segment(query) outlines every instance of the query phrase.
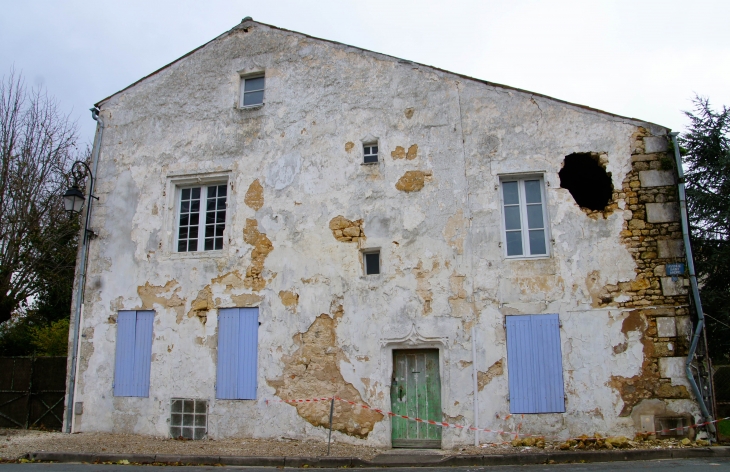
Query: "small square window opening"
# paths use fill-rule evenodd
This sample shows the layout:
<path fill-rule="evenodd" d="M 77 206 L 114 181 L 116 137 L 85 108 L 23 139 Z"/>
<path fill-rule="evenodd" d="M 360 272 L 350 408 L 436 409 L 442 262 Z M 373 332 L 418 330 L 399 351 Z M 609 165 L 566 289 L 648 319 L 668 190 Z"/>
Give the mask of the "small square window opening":
<path fill-rule="evenodd" d="M 364 144 L 364 163 L 378 163 L 378 148 L 377 144 Z"/>
<path fill-rule="evenodd" d="M 251 107 L 263 105 L 264 99 L 265 77 L 263 76 L 242 78 L 241 85 L 241 107 Z"/>
<path fill-rule="evenodd" d="M 217 250 L 223 249 L 223 234 L 225 227 L 227 200 L 227 184 L 215 184 L 211 185 L 181 188 L 179 194 L 177 244 L 177 252 L 189 252 Z"/>
<path fill-rule="evenodd" d="M 372 252 L 363 253 L 364 262 L 365 268 L 365 275 L 371 275 L 380 274 L 380 251 Z"/>
<path fill-rule="evenodd" d="M 514 180 L 502 181 L 502 198 L 506 251 L 507 257 L 517 257 L 544 256 L 548 254 L 546 218 L 543 182 L 541 178 L 524 178 Z"/>
<path fill-rule="evenodd" d="M 171 403 L 170 432 L 171 437 L 175 439 L 179 438 L 199 440 L 204 439 L 207 433 L 207 400 L 201 400 L 172 398 Z"/>

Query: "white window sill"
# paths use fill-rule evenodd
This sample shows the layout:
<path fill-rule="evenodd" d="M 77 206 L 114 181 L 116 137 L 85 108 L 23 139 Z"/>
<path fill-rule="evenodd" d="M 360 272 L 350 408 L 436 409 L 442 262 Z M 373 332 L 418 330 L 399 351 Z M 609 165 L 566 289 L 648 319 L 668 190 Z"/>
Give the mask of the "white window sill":
<path fill-rule="evenodd" d="M 263 108 L 265 104 L 263 103 L 261 104 L 252 105 L 246 106 L 237 106 L 236 108 L 240 110 L 255 110 Z"/>
<path fill-rule="evenodd" d="M 551 256 L 547 254 L 543 254 L 545 255 L 523 256 L 525 255 L 515 256 L 505 256 L 505 260 L 533 260 L 546 259 L 550 259 Z"/>
<path fill-rule="evenodd" d="M 191 259 L 210 258 L 214 258 L 227 257 L 227 251 L 225 250 L 198 251 L 192 252 L 172 252 L 168 253 L 169 259 Z"/>
<path fill-rule="evenodd" d="M 379 164 L 380 162 L 378 161 L 376 162 L 365 162 L 361 163 L 361 165 L 366 166 L 374 166 Z"/>

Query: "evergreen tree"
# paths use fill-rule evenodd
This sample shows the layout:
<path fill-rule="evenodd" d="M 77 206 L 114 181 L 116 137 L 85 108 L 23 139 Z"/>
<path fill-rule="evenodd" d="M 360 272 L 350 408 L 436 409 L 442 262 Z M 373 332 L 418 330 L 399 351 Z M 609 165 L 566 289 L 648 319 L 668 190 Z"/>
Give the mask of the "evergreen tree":
<path fill-rule="evenodd" d="M 680 150 L 684 158 L 688 210 L 691 233 L 691 239 L 703 308 L 706 316 L 709 351 L 715 363 L 730 362 L 730 110 L 723 106 L 720 111 L 714 111 L 707 98 L 695 97 L 694 101 L 695 109 L 691 112 L 684 112 L 690 121 L 689 131 L 679 137 Z"/>

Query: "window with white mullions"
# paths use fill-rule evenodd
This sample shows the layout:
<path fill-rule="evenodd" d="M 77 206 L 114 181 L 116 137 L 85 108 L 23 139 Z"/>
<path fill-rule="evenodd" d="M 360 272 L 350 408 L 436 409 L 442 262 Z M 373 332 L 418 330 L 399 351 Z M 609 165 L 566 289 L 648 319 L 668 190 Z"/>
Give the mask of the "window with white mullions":
<path fill-rule="evenodd" d="M 207 186 L 206 218 L 205 225 L 205 250 L 219 250 L 223 248 L 223 233 L 225 228 L 227 185 Z"/>
<path fill-rule="evenodd" d="M 364 163 L 378 163 L 378 148 L 377 144 L 364 144 Z"/>
<path fill-rule="evenodd" d="M 179 210 L 177 240 L 177 252 L 185 252 L 219 250 L 223 249 L 223 235 L 225 228 L 227 197 L 227 184 L 217 184 L 216 185 L 200 186 L 179 189 Z M 204 213 L 203 218 L 200 213 Z M 205 207 L 201 208 L 204 203 Z"/>
<path fill-rule="evenodd" d="M 199 229 L 200 221 L 200 201 L 201 187 L 188 188 L 181 189 L 180 196 L 180 207 L 178 237 L 178 252 L 193 252 L 198 250 Z"/>
<path fill-rule="evenodd" d="M 501 182 L 502 190 L 506 250 L 507 257 L 547 255 L 547 236 L 543 186 L 541 178 L 526 178 Z"/>
<path fill-rule="evenodd" d="M 264 76 L 243 78 L 241 82 L 241 106 L 244 107 L 263 105 L 264 99 L 265 80 Z"/>

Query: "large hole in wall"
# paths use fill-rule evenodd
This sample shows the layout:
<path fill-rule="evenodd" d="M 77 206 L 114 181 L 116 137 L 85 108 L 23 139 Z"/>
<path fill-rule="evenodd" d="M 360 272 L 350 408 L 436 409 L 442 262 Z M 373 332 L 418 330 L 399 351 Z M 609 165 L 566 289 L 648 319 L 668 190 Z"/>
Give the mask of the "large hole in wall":
<path fill-rule="evenodd" d="M 561 188 L 567 189 L 580 207 L 596 211 L 604 210 L 611 200 L 613 192 L 613 186 L 610 174 L 605 169 L 601 163 L 599 155 L 595 153 L 576 153 L 566 156 L 563 167 L 559 173 Z"/>

